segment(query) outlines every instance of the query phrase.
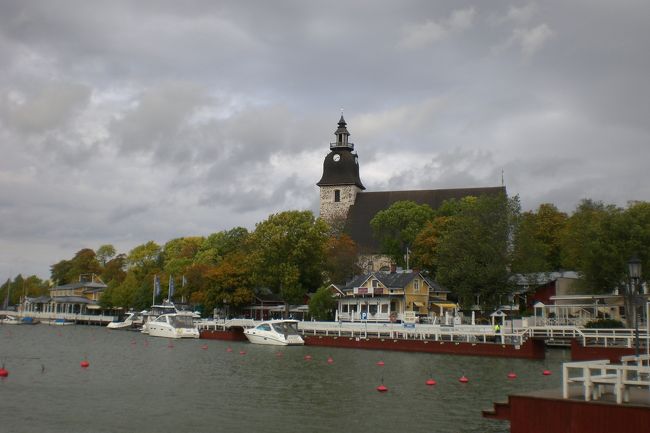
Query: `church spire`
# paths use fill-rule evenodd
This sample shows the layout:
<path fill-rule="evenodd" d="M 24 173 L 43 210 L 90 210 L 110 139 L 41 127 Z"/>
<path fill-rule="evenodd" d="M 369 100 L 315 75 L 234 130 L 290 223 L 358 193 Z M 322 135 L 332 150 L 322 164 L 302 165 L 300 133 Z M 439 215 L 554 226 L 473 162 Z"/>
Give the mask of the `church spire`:
<path fill-rule="evenodd" d="M 339 148 L 347 148 L 350 150 L 354 150 L 354 144 L 349 141 L 350 132 L 347 129 L 347 125 L 342 112 L 340 119 L 338 123 L 338 127 L 334 134 L 336 137 L 336 143 L 330 143 L 330 149 Z"/>

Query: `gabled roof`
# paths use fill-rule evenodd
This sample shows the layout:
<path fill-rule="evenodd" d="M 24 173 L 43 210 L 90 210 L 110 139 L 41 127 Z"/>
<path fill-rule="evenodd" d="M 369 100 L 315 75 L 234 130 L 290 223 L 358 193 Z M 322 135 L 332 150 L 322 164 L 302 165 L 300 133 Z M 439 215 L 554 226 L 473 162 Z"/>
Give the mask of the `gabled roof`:
<path fill-rule="evenodd" d="M 401 289 L 406 287 L 412 280 L 418 276 L 424 280 L 426 284 L 435 289 L 440 287 L 430 279 L 419 272 L 413 271 L 407 271 L 405 272 L 398 272 L 390 273 L 380 272 L 366 273 L 358 275 L 344 285 L 335 287 L 342 292 L 351 291 L 356 287 L 360 287 L 370 279 L 374 278 L 380 282 L 383 287 L 390 289 Z M 445 291 L 441 289 L 435 291 Z"/>
<path fill-rule="evenodd" d="M 79 282 L 70 283 L 50 288 L 50 291 L 55 290 L 74 290 L 80 288 L 85 288 L 84 292 L 89 292 L 101 290 L 108 288 L 106 284 L 100 282 L 90 281 L 85 281 Z"/>
<path fill-rule="evenodd" d="M 355 204 L 350 207 L 345 226 L 345 230 L 356 243 L 361 253 L 376 253 L 380 251 L 379 242 L 374 238 L 370 224 L 371 219 L 380 211 L 387 209 L 396 202 L 408 200 L 420 204 L 428 204 L 432 209 L 436 209 L 445 201 L 451 199 L 461 199 L 468 196 L 477 196 L 506 194 L 506 187 L 484 187 L 476 188 L 398 191 L 368 192 L 359 192 L 356 196 Z"/>
<path fill-rule="evenodd" d="M 575 271 L 560 271 L 556 272 L 543 272 L 523 274 L 516 274 L 512 275 L 511 279 L 517 286 L 538 286 L 543 285 L 561 278 L 576 279 L 580 279 L 580 274 Z"/>

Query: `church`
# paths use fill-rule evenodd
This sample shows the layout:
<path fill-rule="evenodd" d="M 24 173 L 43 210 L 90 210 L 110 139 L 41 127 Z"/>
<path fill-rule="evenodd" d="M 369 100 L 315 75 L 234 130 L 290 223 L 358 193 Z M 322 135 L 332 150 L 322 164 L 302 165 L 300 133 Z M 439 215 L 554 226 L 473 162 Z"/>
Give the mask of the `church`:
<path fill-rule="evenodd" d="M 317 185 L 320 189 L 320 217 L 329 223 L 343 228 L 356 244 L 360 254 L 360 265 L 367 273 L 390 269 L 391 259 L 381 253 L 378 240 L 374 238 L 370 224 L 371 219 L 380 211 L 387 209 L 396 202 L 406 200 L 428 205 L 435 210 L 446 200 L 473 196 L 506 194 L 505 186 L 493 187 L 426 190 L 368 192 L 361 181 L 359 173 L 359 158 L 353 143 L 349 141 L 350 134 L 342 114 L 335 133 L 336 141 L 330 144 L 330 151 L 324 159 L 322 176 Z"/>

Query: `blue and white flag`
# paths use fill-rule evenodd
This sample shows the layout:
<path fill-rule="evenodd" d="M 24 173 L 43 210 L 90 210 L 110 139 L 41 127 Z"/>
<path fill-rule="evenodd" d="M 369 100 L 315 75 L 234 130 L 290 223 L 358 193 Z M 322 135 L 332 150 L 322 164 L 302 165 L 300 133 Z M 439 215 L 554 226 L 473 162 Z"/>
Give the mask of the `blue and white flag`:
<path fill-rule="evenodd" d="M 158 275 L 155 275 L 154 280 L 154 296 L 156 296 L 160 295 L 161 289 L 160 283 L 160 279 Z"/>
<path fill-rule="evenodd" d="M 174 294 L 174 282 L 173 277 L 171 274 L 169 278 L 169 282 L 168 299 L 171 301 Z"/>

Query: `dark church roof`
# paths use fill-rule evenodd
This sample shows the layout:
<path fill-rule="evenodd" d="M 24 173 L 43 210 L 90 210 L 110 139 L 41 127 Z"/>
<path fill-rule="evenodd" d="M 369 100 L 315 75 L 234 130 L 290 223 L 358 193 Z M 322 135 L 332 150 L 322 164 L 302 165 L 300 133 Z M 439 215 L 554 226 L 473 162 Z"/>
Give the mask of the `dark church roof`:
<path fill-rule="evenodd" d="M 433 209 L 437 209 L 445 200 L 458 199 L 469 196 L 476 196 L 506 194 L 506 187 L 485 187 L 477 188 L 398 191 L 368 192 L 359 192 L 356 196 L 356 201 L 350 208 L 345 225 L 345 230 L 356 243 L 361 253 L 380 253 L 379 242 L 374 238 L 370 222 L 377 212 L 387 209 L 395 202 L 408 200 L 421 204 L 427 204 Z"/>

